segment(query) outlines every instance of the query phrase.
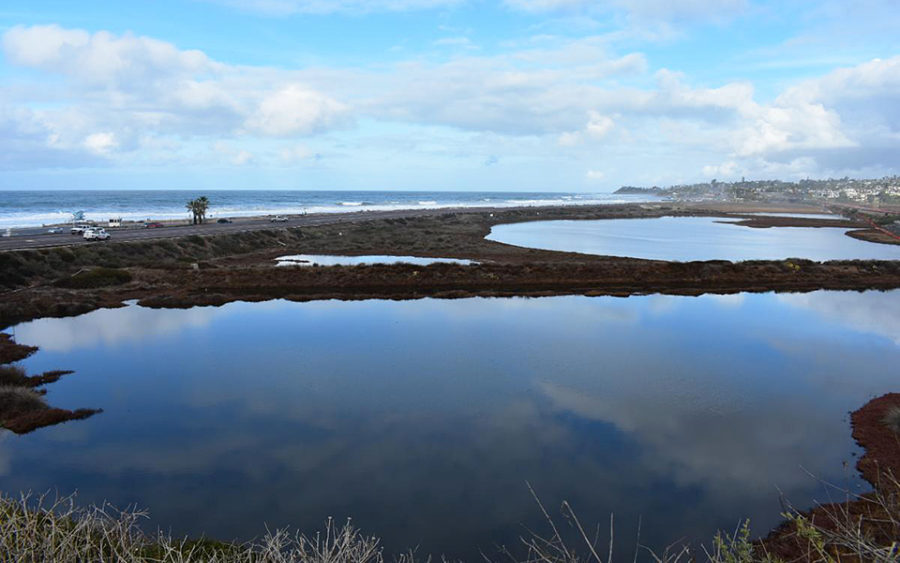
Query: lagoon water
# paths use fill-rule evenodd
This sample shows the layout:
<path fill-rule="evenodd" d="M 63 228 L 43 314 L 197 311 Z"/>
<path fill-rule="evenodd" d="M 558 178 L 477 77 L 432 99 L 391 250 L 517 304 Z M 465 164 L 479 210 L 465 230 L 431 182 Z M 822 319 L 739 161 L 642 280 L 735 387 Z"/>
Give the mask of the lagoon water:
<path fill-rule="evenodd" d="M 883 293 L 744 294 L 725 296 L 580 297 L 294 303 L 279 301 L 182 310 L 154 310 L 132 306 L 64 319 L 43 319 L 14 327 L 17 340 L 42 349 L 24 363 L 29 370 L 72 369 L 77 371 L 49 387 L 49 403 L 66 408 L 101 407 L 104 413 L 23 436 L 0 434 L 0 482 L 4 491 L 79 491 L 80 501 L 149 507 L 153 523 L 174 532 L 244 540 L 283 525 L 317 530 L 327 517 L 345 518 L 382 539 L 388 553 L 419 545 L 419 552 L 475 559 L 502 543 L 513 546 L 524 525 L 543 531 L 541 516 L 525 485 L 528 481 L 553 513 L 567 499 L 585 521 L 604 523 L 615 513 L 618 560 L 631 561 L 639 517 L 642 544 L 658 549 L 682 537 L 709 540 L 717 528 L 731 529 L 747 517 L 760 534 L 779 521 L 779 491 L 799 508 L 840 496 L 807 474 L 860 491 L 847 414 L 874 396 L 896 389 L 900 360 L 900 291 Z"/>
<path fill-rule="evenodd" d="M 549 221 L 508 224 L 494 226 L 487 239 L 516 246 L 599 255 L 620 256 L 658 260 L 692 261 L 697 260 L 774 260 L 790 258 L 803 258 L 817 261 L 855 259 L 900 259 L 900 246 L 865 242 L 845 236 L 846 228 L 801 228 L 795 227 L 751 228 L 734 224 L 731 219 L 700 217 L 662 217 L 647 219 L 623 219 L 588 221 Z"/>

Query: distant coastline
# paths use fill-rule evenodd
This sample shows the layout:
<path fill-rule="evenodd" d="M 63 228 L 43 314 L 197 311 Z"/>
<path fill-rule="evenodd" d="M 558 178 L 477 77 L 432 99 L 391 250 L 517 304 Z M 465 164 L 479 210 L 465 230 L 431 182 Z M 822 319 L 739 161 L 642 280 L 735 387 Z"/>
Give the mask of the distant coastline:
<path fill-rule="evenodd" d="M 72 222 L 74 212 L 83 211 L 85 220 L 103 222 L 114 217 L 129 221 L 163 221 L 186 220 L 190 217 L 184 205 L 189 200 L 202 195 L 210 200 L 209 218 L 229 218 L 303 214 L 460 208 L 588 205 L 637 202 L 657 199 L 645 196 L 602 193 L 595 194 L 550 192 L 454 192 L 432 191 L 411 192 L 391 191 L 309 191 L 263 190 L 62 190 L 57 191 L 6 191 L 0 201 L 0 229 L 38 227 L 48 227 Z"/>

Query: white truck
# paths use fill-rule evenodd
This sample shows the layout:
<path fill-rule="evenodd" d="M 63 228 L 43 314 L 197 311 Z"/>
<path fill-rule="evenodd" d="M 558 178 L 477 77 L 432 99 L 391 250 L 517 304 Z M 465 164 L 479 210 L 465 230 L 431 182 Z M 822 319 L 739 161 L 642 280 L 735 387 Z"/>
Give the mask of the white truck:
<path fill-rule="evenodd" d="M 105 240 L 110 238 L 110 235 L 102 228 L 90 228 L 85 230 L 84 229 L 83 238 L 86 240 L 92 241 Z"/>

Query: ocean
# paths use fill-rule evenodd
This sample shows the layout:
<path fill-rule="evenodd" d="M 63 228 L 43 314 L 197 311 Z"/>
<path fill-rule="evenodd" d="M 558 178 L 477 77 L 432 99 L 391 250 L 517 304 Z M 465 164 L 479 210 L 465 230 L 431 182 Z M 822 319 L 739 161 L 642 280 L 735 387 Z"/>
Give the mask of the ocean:
<path fill-rule="evenodd" d="M 206 190 L 61 190 L 57 191 L 0 191 L 0 229 L 39 226 L 71 222 L 74 213 L 82 212 L 85 220 L 104 221 L 114 217 L 130 220 L 189 219 L 185 205 L 188 200 L 205 195 L 210 201 L 208 218 L 307 213 L 334 213 L 341 212 L 459 207 L 504 207 L 593 204 L 647 201 L 651 196 L 635 195 L 533 192 L 359 191 Z"/>

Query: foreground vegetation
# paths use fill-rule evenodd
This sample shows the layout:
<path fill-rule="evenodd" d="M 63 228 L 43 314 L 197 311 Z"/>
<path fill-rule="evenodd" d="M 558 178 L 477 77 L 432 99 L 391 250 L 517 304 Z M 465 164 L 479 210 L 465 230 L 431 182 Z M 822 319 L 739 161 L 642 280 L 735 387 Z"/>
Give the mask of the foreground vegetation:
<path fill-rule="evenodd" d="M 342 525 L 328 519 L 323 530 L 312 535 L 277 530 L 249 543 L 239 544 L 181 538 L 160 531 L 147 535 L 138 524 L 147 519 L 147 512 L 134 509 L 120 510 L 110 505 L 79 507 L 72 496 L 61 498 L 26 495 L 16 498 L 0 494 L 0 553 L 3 561 L 76 563 L 91 561 L 112 561 L 126 563 L 244 563 L 384 563 L 387 559 L 378 538 L 365 535 L 348 521 Z M 788 537 L 796 548 L 784 559 L 770 553 L 767 541 L 753 542 L 748 521 L 731 534 L 718 533 L 709 546 L 694 548 L 687 544 L 671 545 L 660 554 L 638 544 L 624 547 L 628 559 L 666 563 L 705 561 L 716 563 L 743 563 L 789 561 L 806 561 L 832 563 L 849 561 L 900 562 L 900 536 L 888 542 L 871 533 L 872 524 L 900 531 L 900 483 L 894 478 L 889 485 L 857 500 L 865 503 L 868 511 L 882 519 L 869 523 L 848 505 L 820 507 L 830 516 L 824 521 L 795 511 L 785 515 L 792 530 Z M 606 563 L 623 558 L 614 551 L 614 522 L 611 516 L 608 541 L 598 546 L 599 527 L 590 535 L 567 502 L 562 504 L 562 520 L 559 525 L 539 501 L 550 535 L 535 534 L 521 538 L 519 545 L 502 549 L 494 556 L 484 555 L 485 562 L 502 561 L 509 563 Z M 393 558 L 399 563 L 433 560 L 411 550 Z"/>

